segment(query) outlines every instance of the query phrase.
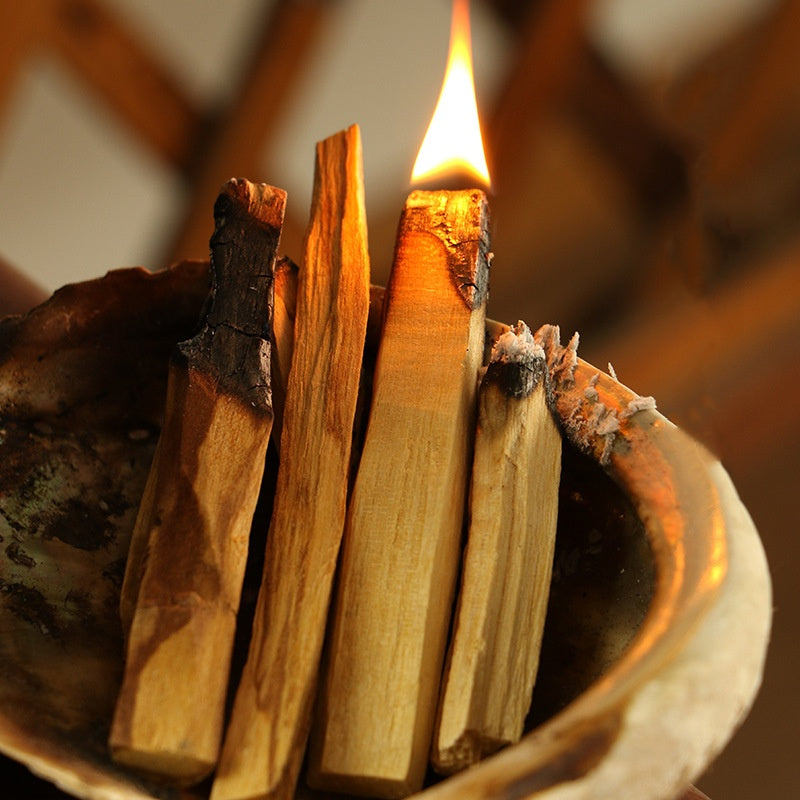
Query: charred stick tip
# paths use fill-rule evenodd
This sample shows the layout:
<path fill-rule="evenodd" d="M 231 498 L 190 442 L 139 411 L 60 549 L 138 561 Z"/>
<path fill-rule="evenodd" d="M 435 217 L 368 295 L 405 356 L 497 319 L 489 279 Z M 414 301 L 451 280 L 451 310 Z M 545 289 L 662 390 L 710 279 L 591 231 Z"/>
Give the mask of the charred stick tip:
<path fill-rule="evenodd" d="M 508 397 L 521 398 L 530 395 L 540 382 L 546 378 L 546 363 L 544 349 L 535 340 L 528 326 L 520 320 L 517 324 L 502 334 L 493 345 L 489 363 L 484 380 L 498 386 Z"/>

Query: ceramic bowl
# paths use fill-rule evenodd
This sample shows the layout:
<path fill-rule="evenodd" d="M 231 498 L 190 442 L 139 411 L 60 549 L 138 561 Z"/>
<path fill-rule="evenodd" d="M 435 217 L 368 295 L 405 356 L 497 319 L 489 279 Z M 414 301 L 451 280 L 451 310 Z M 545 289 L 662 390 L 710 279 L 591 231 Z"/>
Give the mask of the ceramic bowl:
<path fill-rule="evenodd" d="M 759 537 L 725 470 L 709 452 L 663 417 L 651 403 L 581 359 L 548 328 L 541 331 L 551 369 L 554 408 L 565 438 L 555 563 L 539 673 L 525 735 L 522 740 L 458 775 L 429 781 L 420 798 L 613 798 L 633 795 L 639 800 L 671 800 L 711 762 L 746 715 L 760 684 L 770 625 L 771 593 L 769 574 Z M 159 274 L 122 269 L 97 280 L 65 287 L 26 316 L 0 321 L 0 750 L 0 773 L 7 787 L 18 781 L 22 797 L 149 798 L 208 797 L 208 784 L 182 791 L 151 782 L 110 762 L 106 740 L 122 667 L 122 640 L 116 608 L 130 534 L 157 438 L 165 388 L 167 355 L 175 342 L 192 334 L 207 289 L 207 264 L 187 263 Z M 242 598 L 242 615 L 252 611 L 260 568 L 256 552 Z M 267 491 L 257 515 L 269 515 Z M 297 797 L 316 796 L 300 787 Z"/>

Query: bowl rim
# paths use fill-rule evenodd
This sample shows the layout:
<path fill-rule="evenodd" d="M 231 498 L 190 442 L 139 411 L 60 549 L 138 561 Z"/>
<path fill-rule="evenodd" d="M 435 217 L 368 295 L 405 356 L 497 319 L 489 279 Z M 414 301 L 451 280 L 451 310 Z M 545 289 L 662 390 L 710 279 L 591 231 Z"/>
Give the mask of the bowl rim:
<path fill-rule="evenodd" d="M 562 347 L 556 330 L 536 333 L 548 353 L 555 414 L 566 439 L 593 458 L 629 497 L 643 523 L 654 558 L 656 588 L 643 622 L 622 657 L 564 709 L 510 747 L 414 796 L 428 800 L 535 797 L 550 800 L 623 796 L 634 788 L 638 800 L 670 800 L 692 782 L 724 747 L 749 710 L 761 684 L 771 622 L 771 584 L 765 554 L 755 526 L 722 464 L 704 447 L 657 411 L 651 398 L 644 398 L 576 355 L 577 339 Z"/>
<path fill-rule="evenodd" d="M 566 439 L 597 462 L 632 502 L 644 526 L 655 560 L 656 588 L 642 625 L 622 657 L 562 711 L 522 737 L 521 741 L 414 796 L 437 800 L 452 798 L 520 798 L 612 797 L 635 788 L 638 800 L 668 800 L 698 776 L 728 741 L 748 711 L 760 687 L 770 630 L 772 594 L 768 567 L 759 536 L 724 467 L 705 448 L 657 411 L 651 398 L 643 398 L 611 376 L 577 357 L 577 339 L 562 347 L 555 326 L 545 326 L 536 333 L 548 353 L 552 409 Z M 87 764 L 82 793 L 58 760 L 38 756 L 10 720 L 0 717 L 0 750 L 67 791 L 86 797 L 153 797 L 148 792 L 113 781 L 101 789 L 89 784 L 102 777 L 96 765 Z M 152 281 L 162 280 L 142 270 L 120 270 L 104 279 L 115 285 L 124 279 Z M 488 320 L 489 339 L 508 327 Z M 191 264 L 195 281 L 203 269 Z M 382 291 L 374 286 L 376 303 Z"/>

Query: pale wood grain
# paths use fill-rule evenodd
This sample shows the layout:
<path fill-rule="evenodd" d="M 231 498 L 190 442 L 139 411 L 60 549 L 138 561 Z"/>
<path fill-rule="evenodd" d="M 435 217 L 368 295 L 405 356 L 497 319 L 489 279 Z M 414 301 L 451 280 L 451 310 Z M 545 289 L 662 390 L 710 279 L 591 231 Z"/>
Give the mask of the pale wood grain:
<path fill-rule="evenodd" d="M 505 333 L 494 349 L 487 373 L 481 385 L 470 498 L 470 523 L 454 626 L 442 688 L 432 755 L 433 768 L 444 774 L 455 772 L 521 737 L 535 682 L 548 599 L 556 531 L 561 453 L 561 436 L 547 406 L 545 352 L 533 344 L 531 333 L 524 324 Z M 517 353 L 509 353 L 506 343 L 509 338 Z"/>
<path fill-rule="evenodd" d="M 268 334 L 271 326 L 273 268 L 285 203 L 284 191 L 243 181 L 228 181 L 214 207 L 217 226 L 212 242 L 212 298 L 203 328 L 194 338 L 178 345 L 170 361 L 165 420 L 133 537 L 132 553 L 126 568 L 132 614 L 128 632 L 123 680 L 118 696 L 109 739 L 112 755 L 119 763 L 186 782 L 198 781 L 213 769 L 219 752 L 234 633 L 253 513 L 257 501 L 272 422 Z"/>
<path fill-rule="evenodd" d="M 421 788 L 427 762 L 460 551 L 470 445 L 473 437 L 477 373 L 482 361 L 485 317 L 484 306 L 488 277 L 486 200 L 482 192 L 415 192 L 410 195 L 401 220 L 394 263 L 386 299 L 383 333 L 375 369 L 373 399 L 366 437 L 348 515 L 324 687 L 310 757 L 310 782 L 317 787 L 385 797 L 400 796 Z"/>
<path fill-rule="evenodd" d="M 212 793 L 214 800 L 261 797 L 292 798 L 310 724 L 334 574 L 344 526 L 353 428 L 369 306 L 369 273 L 360 132 L 355 126 L 318 144 L 312 217 L 306 243 L 305 262 L 299 273 L 293 356 L 284 411 L 278 481 L 249 653 L 238 689 Z"/>
<path fill-rule="evenodd" d="M 271 364 L 271 369 L 274 417 L 272 435 L 273 444 L 279 448 L 283 423 L 283 414 L 294 345 L 294 326 L 298 277 L 296 265 L 287 257 L 281 257 L 276 264 L 275 272 Z"/>

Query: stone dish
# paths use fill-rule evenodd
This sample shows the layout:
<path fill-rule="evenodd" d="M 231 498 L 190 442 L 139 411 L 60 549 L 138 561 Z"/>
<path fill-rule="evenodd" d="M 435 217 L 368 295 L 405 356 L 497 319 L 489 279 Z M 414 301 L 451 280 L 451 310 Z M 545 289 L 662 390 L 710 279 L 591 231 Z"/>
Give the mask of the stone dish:
<path fill-rule="evenodd" d="M 661 415 L 650 398 L 643 398 L 577 357 L 574 342 L 562 347 L 556 328 L 544 327 L 537 334 L 549 357 L 553 406 L 565 438 L 554 575 L 538 679 L 524 739 L 457 776 L 431 780 L 421 795 L 431 800 L 535 797 L 549 800 L 635 796 L 639 800 L 671 800 L 705 769 L 744 718 L 759 688 L 770 628 L 771 585 L 760 539 L 725 470 L 711 454 Z M 122 641 L 116 608 L 129 538 L 159 430 L 169 352 L 174 343 L 192 334 L 208 289 L 208 264 L 191 262 L 154 275 L 139 269 L 115 271 L 95 281 L 67 286 L 29 314 L 0 321 L 0 746 L 4 796 L 117 800 L 206 798 L 208 784 L 183 791 L 151 782 L 110 762 L 105 742 L 122 669 Z M 255 548 L 242 599 L 243 630 L 254 603 L 260 568 Z M 267 521 L 273 452 L 256 525 Z M 302 787 L 297 797 L 316 796 Z"/>

